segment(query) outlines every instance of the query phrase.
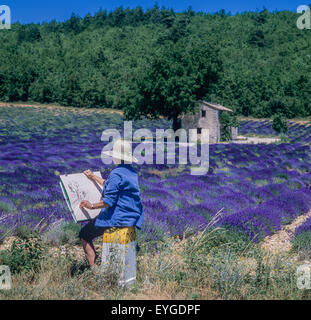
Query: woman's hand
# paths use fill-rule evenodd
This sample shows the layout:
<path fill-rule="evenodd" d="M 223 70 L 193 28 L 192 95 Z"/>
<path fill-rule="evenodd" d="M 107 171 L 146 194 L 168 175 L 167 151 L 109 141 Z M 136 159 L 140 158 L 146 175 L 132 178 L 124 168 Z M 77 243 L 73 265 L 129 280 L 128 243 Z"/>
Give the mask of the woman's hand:
<path fill-rule="evenodd" d="M 90 170 L 87 170 L 83 172 L 87 177 L 88 178 L 94 182 L 96 182 L 102 186 L 104 186 L 105 182 L 105 179 L 103 179 L 97 176 Z"/>
<path fill-rule="evenodd" d="M 94 176 L 95 176 L 93 172 L 92 171 L 88 169 L 89 170 L 87 170 L 83 172 L 87 177 L 88 178 L 92 180 L 94 180 Z"/>
<path fill-rule="evenodd" d="M 80 207 L 81 209 L 83 208 L 92 209 L 92 205 L 89 201 L 85 200 L 84 200 L 80 203 Z"/>

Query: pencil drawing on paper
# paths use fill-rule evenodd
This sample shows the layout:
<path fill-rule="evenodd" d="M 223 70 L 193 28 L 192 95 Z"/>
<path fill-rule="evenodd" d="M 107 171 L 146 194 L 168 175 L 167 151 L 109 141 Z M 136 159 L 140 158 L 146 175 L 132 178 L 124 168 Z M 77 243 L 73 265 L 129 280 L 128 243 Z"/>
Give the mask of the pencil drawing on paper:
<path fill-rule="evenodd" d="M 77 174 L 64 175 L 60 176 L 62 184 L 63 192 L 67 202 L 69 202 L 69 207 L 75 221 L 84 221 L 92 219 L 100 213 L 100 209 L 91 210 L 79 207 L 80 203 L 84 200 L 88 200 L 92 203 L 100 202 L 102 195 L 102 187 L 92 181 L 86 177 L 82 172 Z M 100 172 L 94 172 L 97 176 L 101 177 Z"/>
<path fill-rule="evenodd" d="M 82 189 L 77 181 L 70 181 L 68 185 L 68 189 L 70 190 L 71 194 L 72 204 L 73 206 L 78 205 L 79 205 L 81 201 L 88 198 L 87 195 L 87 190 L 84 190 Z"/>

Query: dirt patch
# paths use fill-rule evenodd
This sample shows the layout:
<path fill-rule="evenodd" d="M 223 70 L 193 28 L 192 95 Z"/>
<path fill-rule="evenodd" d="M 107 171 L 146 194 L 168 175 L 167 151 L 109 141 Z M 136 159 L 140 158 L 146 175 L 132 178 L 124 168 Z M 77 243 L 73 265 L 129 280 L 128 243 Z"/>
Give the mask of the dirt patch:
<path fill-rule="evenodd" d="M 10 236 L 12 237 L 7 237 L 4 239 L 2 244 L 0 244 L 0 251 L 6 250 L 11 248 L 12 245 L 14 240 L 17 240 L 18 238 L 14 236 Z"/>
<path fill-rule="evenodd" d="M 278 138 L 270 138 L 254 137 L 250 137 L 238 136 L 238 140 L 234 140 L 233 143 L 240 144 L 269 144 L 278 142 L 281 140 Z"/>
<path fill-rule="evenodd" d="M 306 214 L 298 217 L 290 224 L 286 226 L 281 230 L 275 234 L 272 235 L 265 238 L 260 245 L 262 249 L 264 249 L 274 253 L 282 253 L 291 251 L 292 245 L 291 241 L 294 235 L 294 233 L 297 227 L 298 227 L 302 224 L 310 217 L 311 217 L 311 211 L 310 211 Z"/>
<path fill-rule="evenodd" d="M 84 108 L 69 106 L 63 106 L 55 104 L 40 104 L 32 103 L 34 104 L 20 103 L 0 102 L 0 107 L 27 107 L 36 108 L 40 109 L 45 108 L 49 110 L 66 109 L 66 110 L 79 111 L 83 113 L 90 113 L 94 112 L 103 113 L 116 113 L 122 115 L 123 115 L 123 111 L 114 109 L 104 108 L 100 109 L 96 108 Z"/>

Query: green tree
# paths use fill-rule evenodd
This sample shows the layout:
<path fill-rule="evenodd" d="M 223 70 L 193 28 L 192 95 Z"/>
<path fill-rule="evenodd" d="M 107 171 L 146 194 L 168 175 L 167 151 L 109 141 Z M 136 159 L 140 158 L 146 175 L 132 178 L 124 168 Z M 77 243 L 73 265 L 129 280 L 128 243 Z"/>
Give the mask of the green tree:
<path fill-rule="evenodd" d="M 133 119 L 137 119 L 143 116 L 151 118 L 156 118 L 163 116 L 173 120 L 173 127 L 175 131 L 179 126 L 179 116 L 184 112 L 194 111 L 197 100 L 202 98 L 208 93 L 210 86 L 216 82 L 221 68 L 221 62 L 217 54 L 217 50 L 206 43 L 202 43 L 198 40 L 193 42 L 188 39 L 181 39 L 175 44 L 167 43 L 160 48 L 153 57 L 149 66 L 142 77 L 137 80 L 137 89 L 127 102 L 124 108 L 126 118 Z"/>
<path fill-rule="evenodd" d="M 41 39 L 40 29 L 38 25 L 34 24 L 31 24 L 26 27 L 27 26 L 21 26 L 21 27 L 18 32 L 18 42 L 21 43 L 24 41 L 28 42 L 32 42 L 37 41 Z"/>
<path fill-rule="evenodd" d="M 77 15 L 73 13 L 71 16 L 71 18 L 64 23 L 64 30 L 67 32 L 73 32 L 75 35 L 83 30 L 82 19 L 82 18 Z M 88 19 L 87 17 L 86 19 Z"/>
<path fill-rule="evenodd" d="M 275 131 L 279 133 L 287 133 L 288 129 L 288 126 L 286 118 L 280 113 L 277 113 L 273 118 L 273 124 L 272 126 Z"/>
<path fill-rule="evenodd" d="M 239 127 L 240 123 L 237 116 L 235 115 L 230 114 L 227 112 L 220 112 L 220 116 L 221 132 L 221 141 L 227 141 L 232 140 L 232 133 L 231 129 L 232 127 L 236 128 Z"/>

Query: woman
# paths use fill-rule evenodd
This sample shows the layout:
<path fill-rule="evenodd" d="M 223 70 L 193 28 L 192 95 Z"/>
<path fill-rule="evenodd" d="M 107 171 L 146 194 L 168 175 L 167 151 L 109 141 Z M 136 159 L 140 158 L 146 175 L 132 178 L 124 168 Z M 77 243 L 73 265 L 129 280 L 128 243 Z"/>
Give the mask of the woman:
<path fill-rule="evenodd" d="M 87 259 L 91 268 L 95 267 L 95 262 L 97 257 L 93 243 L 93 239 L 102 235 L 107 228 L 116 227 L 130 227 L 135 226 L 139 229 L 141 229 L 144 217 L 144 212 L 140 197 L 140 192 L 138 182 L 138 175 L 136 171 L 130 163 L 137 162 L 137 159 L 131 155 L 131 145 L 128 141 L 122 140 L 118 140 L 114 143 L 113 150 L 102 153 L 112 157 L 114 163 L 118 166 L 112 170 L 107 180 L 102 179 L 96 176 L 89 170 L 83 173 L 90 179 L 104 186 L 102 201 L 93 204 L 86 200 L 80 203 L 80 208 L 95 209 L 102 208 L 100 214 L 81 229 L 79 236 L 82 241 L 83 248 Z"/>

